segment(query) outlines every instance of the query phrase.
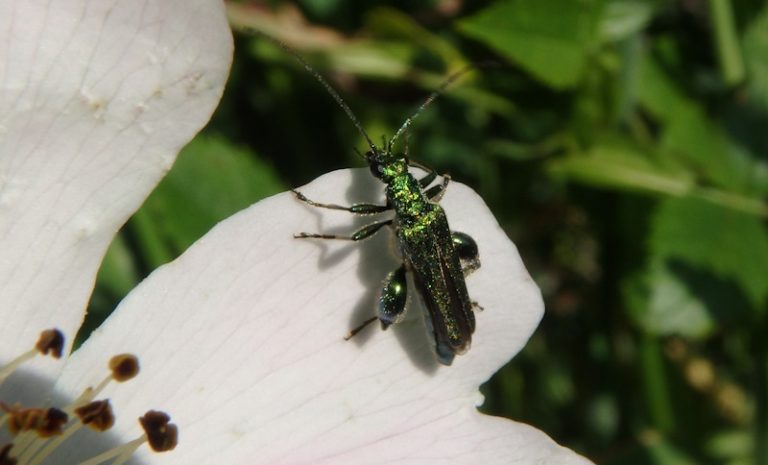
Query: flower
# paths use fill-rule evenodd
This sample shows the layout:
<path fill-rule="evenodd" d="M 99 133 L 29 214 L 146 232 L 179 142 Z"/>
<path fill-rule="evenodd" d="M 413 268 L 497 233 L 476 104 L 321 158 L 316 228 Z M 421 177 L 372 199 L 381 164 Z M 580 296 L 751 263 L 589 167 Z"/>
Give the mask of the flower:
<path fill-rule="evenodd" d="M 467 279 L 471 295 L 482 305 L 472 349 L 448 367 L 437 364 L 415 297 L 405 321 L 384 332 L 372 326 L 348 342 L 344 333 L 372 314 L 374 297 L 386 273 L 397 266 L 386 231 L 360 244 L 293 239 L 299 231 L 351 231 L 356 223 L 348 214 L 314 209 L 285 193 L 269 198 L 219 224 L 178 259 L 154 272 L 122 302 L 113 315 L 63 365 L 39 356 L 15 371 L 0 388 L 7 412 L 22 418 L 13 402 L 40 406 L 49 396 L 56 405 L 72 403 L 90 386 L 109 399 L 114 414 L 108 436 L 80 430 L 52 452 L 46 463 L 73 464 L 142 435 L 137 418 L 158 407 L 179 427 L 179 442 L 171 453 L 155 454 L 148 448 L 137 449 L 131 463 L 319 464 L 410 463 L 589 463 L 532 427 L 477 413 L 478 386 L 522 347 L 542 317 L 542 299 L 513 246 L 476 193 L 454 182 L 442 200 L 454 228 L 471 234 L 480 245 L 482 268 Z M 71 337 L 77 331 L 100 261 L 111 238 L 171 165 L 177 151 L 207 121 L 221 94 L 231 57 L 231 40 L 220 2 L 212 0 L 56 1 L 29 0 L 0 3 L 0 25 L 5 69 L 0 69 L 0 108 L 7 109 L 0 119 L 0 274 L 0 361 L 2 365 L 31 347 L 41 330 L 55 326 Z M 332 172 L 301 189 L 309 198 L 330 202 L 373 201 L 382 188 L 365 169 Z M 102 383 L 110 354 L 136 356 L 140 370 L 131 381 Z M 169 429 L 162 413 L 141 421 Z M 99 403 L 87 415 L 100 418 L 106 407 Z"/>

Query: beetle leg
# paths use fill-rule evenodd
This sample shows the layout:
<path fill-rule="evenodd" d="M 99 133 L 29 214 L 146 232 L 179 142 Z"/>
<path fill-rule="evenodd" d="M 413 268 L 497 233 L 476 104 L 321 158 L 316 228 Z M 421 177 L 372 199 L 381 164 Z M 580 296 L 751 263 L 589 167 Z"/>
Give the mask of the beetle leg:
<path fill-rule="evenodd" d="M 305 195 L 300 192 L 295 190 L 290 190 L 296 195 L 297 199 L 312 206 L 322 208 L 347 211 L 354 214 L 365 215 L 375 214 L 390 210 L 393 208 L 389 205 L 379 205 L 363 203 L 355 204 L 351 206 L 345 206 L 334 204 L 329 204 L 319 203 L 308 199 Z"/>
<path fill-rule="evenodd" d="M 434 186 L 426 191 L 425 194 L 427 198 L 434 202 L 439 202 L 442 198 L 449 183 L 451 179 L 449 175 L 444 175 L 442 183 L 438 185 Z"/>
<path fill-rule="evenodd" d="M 341 240 L 360 241 L 369 238 L 377 232 L 383 227 L 391 224 L 394 220 L 388 220 L 377 222 L 367 225 L 353 233 L 352 235 L 346 236 L 327 234 L 323 234 L 307 233 L 303 232 L 294 234 L 294 238 L 304 239 L 305 238 L 328 239 Z"/>
<path fill-rule="evenodd" d="M 434 169 L 426 165 L 416 161 L 409 160 L 408 163 L 410 167 L 416 167 L 428 173 L 423 177 L 418 180 L 419 186 L 423 189 L 430 185 L 436 178 L 438 174 Z"/>
<path fill-rule="evenodd" d="M 349 340 L 370 324 L 377 320 L 378 318 L 379 317 L 375 316 L 364 321 L 363 323 L 356 327 L 351 330 L 344 338 L 345 340 Z"/>
<path fill-rule="evenodd" d="M 406 269 L 404 263 L 402 266 L 387 275 L 379 300 L 378 315 L 368 319 L 358 326 L 352 329 L 344 339 L 349 340 L 370 324 L 377 320 L 381 321 L 383 330 L 391 325 L 400 322 L 403 318 L 407 300 Z"/>

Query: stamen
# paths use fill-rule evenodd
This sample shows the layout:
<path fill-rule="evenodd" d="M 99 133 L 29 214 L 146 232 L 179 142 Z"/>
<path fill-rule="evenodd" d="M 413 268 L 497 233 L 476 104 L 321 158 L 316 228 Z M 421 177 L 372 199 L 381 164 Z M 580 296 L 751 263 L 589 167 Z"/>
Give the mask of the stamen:
<path fill-rule="evenodd" d="M 34 348 L 20 355 L 4 367 L 0 368 L 0 384 L 20 366 L 33 358 L 38 354 L 47 355 L 49 354 L 58 359 L 62 355 L 64 342 L 64 335 L 56 328 L 42 331 L 38 340 Z"/>
<path fill-rule="evenodd" d="M 14 454 L 16 458 L 10 458 L 10 447 L 4 450 L 4 460 L 26 464 L 27 462 L 21 458 L 25 452 L 33 451 L 39 448 L 41 443 L 39 439 L 60 436 L 64 426 L 67 422 L 67 413 L 55 408 L 23 408 L 19 405 L 11 407 L 5 404 L 0 404 L 0 424 L 6 424 L 10 433 L 15 436 L 14 442 L 8 446 L 14 447 Z M 20 366 L 38 355 L 50 355 L 54 358 L 60 358 L 64 349 L 64 334 L 56 328 L 41 331 L 35 347 L 17 357 L 0 370 L 0 385 Z"/>
<path fill-rule="evenodd" d="M 170 422 L 170 416 L 163 412 L 157 411 L 149 411 L 143 416 L 138 419 L 145 431 L 145 435 L 130 442 L 122 446 L 115 448 L 93 457 L 81 463 L 80 465 L 98 465 L 110 459 L 115 458 L 113 465 L 120 465 L 124 464 L 141 444 L 148 442 L 151 448 L 156 452 L 163 452 L 173 450 L 178 442 L 178 429 L 176 425 Z"/>
<path fill-rule="evenodd" d="M 17 465 L 17 460 L 10 456 L 10 451 L 13 446 L 12 444 L 6 444 L 0 448 L 0 465 Z"/>
<path fill-rule="evenodd" d="M 43 409 L 41 408 L 22 408 L 19 406 L 10 407 L 0 401 L 0 409 L 8 414 L 8 418 L 7 423 L 10 433 L 14 436 L 22 432 L 28 432 L 32 431 L 37 433 L 38 437 L 46 438 L 61 434 L 63 426 L 67 423 L 68 417 L 66 413 L 58 409 L 54 408 Z"/>
<path fill-rule="evenodd" d="M 39 339 L 36 345 L 37 350 L 44 355 L 48 355 L 50 353 L 54 358 L 58 359 L 62 356 L 64 341 L 64 336 L 62 332 L 55 328 L 42 331 Z"/>
<path fill-rule="evenodd" d="M 100 393 L 112 380 L 122 382 L 135 377 L 139 370 L 138 358 L 131 354 L 122 354 L 111 358 L 109 364 L 110 374 L 102 380 L 96 388 L 88 386 L 74 402 L 65 408 L 66 412 L 76 415 L 81 421 L 72 424 L 57 437 L 45 444 L 37 443 L 35 447 L 24 445 L 22 455 L 22 463 L 27 463 L 34 455 L 34 460 L 30 461 L 29 465 L 39 465 L 61 445 L 84 425 L 88 425 L 92 429 L 99 431 L 106 431 L 114 425 L 114 415 L 108 401 L 93 401 L 94 397 Z"/>
<path fill-rule="evenodd" d="M 23 464 L 29 463 L 29 459 L 46 443 L 40 439 L 56 438 L 51 442 L 61 443 L 65 436 L 63 428 L 69 420 L 67 414 L 61 410 L 54 408 L 43 409 L 39 408 L 22 408 L 17 406 L 8 410 L 6 405 L 2 407 L 9 414 L 8 428 L 12 435 L 18 434 L 14 443 L 17 450 L 18 461 Z M 41 461 L 33 462 L 40 463 Z"/>
<path fill-rule="evenodd" d="M 119 382 L 129 381 L 139 373 L 139 364 L 138 359 L 135 355 L 129 354 L 121 354 L 110 358 L 109 367 L 112 372 L 113 379 Z"/>
<path fill-rule="evenodd" d="M 95 388 L 90 387 L 86 388 L 73 405 L 77 406 L 81 406 L 90 402 L 103 391 L 106 386 L 112 381 L 123 382 L 127 381 L 138 375 L 140 370 L 138 358 L 132 354 L 121 354 L 112 357 L 109 362 L 110 374 L 103 379 Z"/>
<path fill-rule="evenodd" d="M 23 407 L 19 405 L 10 406 L 0 401 L 0 426 L 5 424 L 14 441 L 0 446 L 0 465 L 41 465 L 44 461 L 55 463 L 54 452 L 84 425 L 97 432 L 105 432 L 115 424 L 115 417 L 109 400 L 93 400 L 112 380 L 120 383 L 130 380 L 137 376 L 140 370 L 138 358 L 131 354 L 121 354 L 111 358 L 109 362 L 110 373 L 95 387 L 87 387 L 74 402 L 61 410 L 53 407 Z M 151 410 L 138 420 L 145 432 L 142 436 L 84 461 L 80 465 L 97 465 L 109 462 L 113 465 L 123 465 L 132 457 L 137 448 L 146 442 L 156 452 L 172 451 L 178 443 L 178 427 L 170 421 L 170 416 L 163 412 Z M 42 332 L 35 348 L 18 357 L 5 367 L 0 368 L 0 383 L 22 364 L 39 354 L 52 356 L 57 359 L 63 354 L 64 338 L 60 331 L 53 329 Z"/>
<path fill-rule="evenodd" d="M 111 428 L 114 424 L 114 415 L 109 400 L 102 400 L 100 401 L 95 401 L 75 409 L 75 413 L 80 419 L 83 424 L 88 426 L 95 431 L 103 432 Z"/>
<path fill-rule="evenodd" d="M 178 442 L 178 429 L 176 425 L 170 422 L 170 416 L 163 412 L 159 411 L 150 410 L 144 416 L 139 418 L 140 423 L 144 429 L 150 445 L 155 452 L 162 452 L 174 449 Z"/>
<path fill-rule="evenodd" d="M 82 462 L 78 465 L 97 465 L 103 463 L 112 458 L 118 457 L 113 463 L 113 465 L 121 465 L 127 461 L 130 457 L 143 443 L 147 441 L 146 437 L 142 436 L 122 446 L 111 449 Z"/>
<path fill-rule="evenodd" d="M 75 422 L 69 426 L 59 435 L 46 442 L 38 441 L 33 444 L 25 445 L 23 451 L 19 457 L 22 464 L 35 465 L 39 465 L 47 458 L 52 455 L 55 450 L 75 433 L 82 428 L 81 422 Z"/>
<path fill-rule="evenodd" d="M 84 426 L 88 426 L 95 431 L 102 432 L 106 431 L 114 425 L 114 415 L 110 404 L 108 400 L 90 402 L 83 406 L 72 409 L 80 421 L 72 424 L 60 435 L 47 443 L 40 449 L 41 445 L 33 450 L 24 451 L 22 458 L 26 459 L 35 458 L 29 461 L 29 465 L 39 465 L 57 449 L 63 443 Z"/>

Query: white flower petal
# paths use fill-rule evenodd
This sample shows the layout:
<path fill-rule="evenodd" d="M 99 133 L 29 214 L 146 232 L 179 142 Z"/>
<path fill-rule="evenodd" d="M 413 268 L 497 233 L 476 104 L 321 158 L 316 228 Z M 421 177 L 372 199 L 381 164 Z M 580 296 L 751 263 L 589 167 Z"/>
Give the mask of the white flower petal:
<path fill-rule="evenodd" d="M 0 337 L 3 352 L 13 354 L 31 346 L 42 329 L 57 326 L 72 340 L 80 324 L 100 261 L 113 235 L 171 166 L 179 149 L 207 122 L 221 95 L 231 61 L 232 42 L 222 3 L 217 0 L 148 0 L 142 1 L 22 0 L 0 2 L 0 248 L 3 252 L 0 261 Z"/>
<path fill-rule="evenodd" d="M 435 457 L 435 463 L 581 463 L 575 455 L 556 446 L 547 436 L 529 427 L 480 415 L 473 407 L 482 400 L 477 387 L 522 347 L 542 317 L 543 307 L 539 290 L 530 278 L 515 249 L 478 196 L 461 184 L 451 183 L 443 201 L 454 229 L 470 233 L 479 244 L 483 267 L 467 279 L 471 296 L 486 308 L 479 313 L 472 349 L 448 367 L 437 364 L 417 305 L 412 305 L 409 320 L 382 332 L 375 324 L 349 342 L 342 339 L 348 330 L 374 313 L 375 296 L 386 273 L 397 266 L 397 260 L 387 252 L 393 238 L 388 230 L 358 245 L 340 241 L 295 240 L 291 235 L 301 231 L 352 232 L 352 215 L 309 207 L 286 193 L 269 198 L 221 223 L 174 262 L 159 269 L 128 296 L 108 322 L 72 357 L 59 386 L 59 394 L 74 395 L 87 383 L 94 383 L 103 376 L 104 353 L 132 352 L 140 357 L 143 372 L 131 384 L 108 389 L 118 411 L 117 431 L 130 437 L 139 433 L 134 418 L 151 407 L 168 411 L 181 428 L 179 448 L 162 458 L 142 453 L 145 463 L 309 464 L 429 463 L 418 458 Z M 346 203 L 379 200 L 383 188 L 366 169 L 329 173 L 301 190 L 316 201 Z"/>

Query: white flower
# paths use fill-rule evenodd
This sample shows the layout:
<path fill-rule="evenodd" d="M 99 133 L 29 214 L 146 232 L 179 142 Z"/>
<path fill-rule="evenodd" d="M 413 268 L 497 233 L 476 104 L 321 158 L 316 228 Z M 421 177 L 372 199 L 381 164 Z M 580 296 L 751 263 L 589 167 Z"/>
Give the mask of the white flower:
<path fill-rule="evenodd" d="M 106 385 L 99 395 L 111 399 L 116 421 L 108 436 L 81 430 L 52 452 L 45 463 L 73 464 L 142 435 L 136 419 L 150 408 L 168 412 L 180 431 L 178 447 L 165 455 L 138 448 L 130 463 L 196 464 L 364 464 L 589 463 L 533 428 L 477 413 L 478 386 L 523 346 L 542 316 L 542 300 L 515 250 L 480 199 L 469 188 L 451 183 L 443 201 L 453 227 L 471 234 L 480 246 L 482 268 L 467 279 L 471 296 L 485 308 L 479 315 L 472 349 L 447 368 L 436 363 L 415 298 L 407 320 L 385 332 L 372 326 L 350 341 L 343 340 L 347 331 L 372 314 L 375 295 L 385 274 L 398 264 L 388 251 L 392 237 L 385 231 L 362 244 L 293 239 L 293 232 L 352 231 L 356 223 L 348 214 L 313 209 L 286 193 L 267 199 L 223 222 L 175 261 L 159 269 L 128 296 L 112 316 L 65 364 L 39 357 L 23 365 L 0 386 L 0 400 L 40 406 L 49 396 L 57 406 L 69 403 L 105 378 L 107 357 L 127 352 L 138 357 L 141 371 L 134 380 Z M 231 58 L 231 40 L 220 2 L 209 0 L 151 0 L 143 1 L 24 0 L 0 2 L 0 311 L 0 367 L 31 347 L 41 330 L 56 326 L 71 338 L 80 324 L 97 268 L 110 240 L 173 162 L 176 153 L 208 119 L 221 94 Z M 314 200 L 342 203 L 377 200 L 382 188 L 366 170 L 343 170 L 322 177 L 302 190 Z M 0 432 L 0 447 L 12 439 Z"/>

